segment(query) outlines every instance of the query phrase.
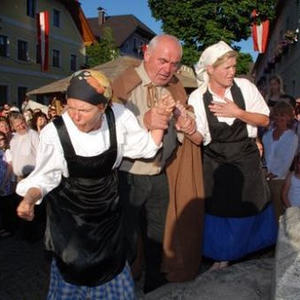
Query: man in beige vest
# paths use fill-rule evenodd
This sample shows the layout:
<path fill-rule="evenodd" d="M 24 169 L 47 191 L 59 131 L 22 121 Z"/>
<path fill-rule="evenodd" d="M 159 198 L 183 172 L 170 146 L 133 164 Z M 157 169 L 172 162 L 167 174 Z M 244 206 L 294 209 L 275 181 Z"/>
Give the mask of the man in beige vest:
<path fill-rule="evenodd" d="M 129 246 L 128 257 L 130 264 L 136 259 L 138 236 L 143 236 L 145 263 L 145 292 L 148 292 L 167 282 L 165 275 L 161 272 L 162 252 L 162 244 L 164 239 L 166 218 L 169 202 L 169 185 L 166 170 L 178 145 L 178 139 L 182 141 L 184 135 L 192 135 L 195 131 L 195 122 L 188 114 L 184 118 L 176 116 L 177 110 L 168 115 L 161 113 L 156 104 L 158 100 L 170 94 L 175 100 L 185 105 L 187 96 L 182 85 L 174 75 L 179 67 L 182 55 L 182 48 L 180 42 L 172 35 L 160 35 L 151 40 L 144 54 L 144 61 L 137 67 L 128 69 L 113 82 L 114 95 L 124 102 L 126 106 L 135 114 L 141 125 L 148 129 L 157 128 L 165 130 L 162 150 L 152 160 L 132 160 L 124 159 L 120 169 L 120 194 L 125 205 L 125 224 L 127 232 L 126 238 Z"/>

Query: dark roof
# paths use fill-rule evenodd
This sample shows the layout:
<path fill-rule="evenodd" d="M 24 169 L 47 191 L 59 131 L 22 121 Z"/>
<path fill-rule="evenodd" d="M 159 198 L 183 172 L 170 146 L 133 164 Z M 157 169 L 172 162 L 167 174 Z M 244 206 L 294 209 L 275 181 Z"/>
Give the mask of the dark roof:
<path fill-rule="evenodd" d="M 100 26 L 98 24 L 98 18 L 89 18 L 87 19 L 92 31 L 96 37 L 101 37 L 102 34 L 105 27 L 110 27 L 112 30 L 114 39 L 117 47 L 121 47 L 124 42 L 135 32 L 138 32 L 142 36 L 150 40 L 157 34 L 154 32 L 137 18 L 133 15 L 118 15 L 116 16 L 110 16 L 106 17 L 105 23 Z"/>
<path fill-rule="evenodd" d="M 97 66 L 92 69 L 101 71 L 112 81 L 125 70 L 130 67 L 134 67 L 138 66 L 141 62 L 139 59 L 127 56 L 121 56 L 116 59 L 103 64 Z M 44 94 L 61 93 L 65 92 L 69 83 L 71 76 L 55 81 L 51 83 L 30 91 L 27 94 L 28 96 L 33 95 Z M 180 70 L 178 71 L 176 75 L 182 83 L 184 87 L 189 88 L 196 88 L 197 84 L 196 79 L 192 70 L 192 69 L 185 66 L 181 66 Z"/>

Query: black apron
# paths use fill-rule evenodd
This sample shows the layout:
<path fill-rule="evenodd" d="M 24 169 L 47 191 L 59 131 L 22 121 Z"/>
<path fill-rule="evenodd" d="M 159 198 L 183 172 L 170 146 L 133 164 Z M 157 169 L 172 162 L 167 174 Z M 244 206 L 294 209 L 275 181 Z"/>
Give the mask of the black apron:
<path fill-rule="evenodd" d="M 63 149 L 69 173 L 69 178 L 63 177 L 60 185 L 47 195 L 47 214 L 46 247 L 53 252 L 59 269 L 65 281 L 79 285 L 95 286 L 111 280 L 124 269 L 125 261 L 123 239 L 123 233 L 121 224 L 122 213 L 119 201 L 118 190 L 118 180 L 116 171 L 112 169 L 117 157 L 117 143 L 114 114 L 108 106 L 106 113 L 110 135 L 110 148 L 98 156 L 90 157 L 84 157 L 76 155 L 62 117 L 54 121 Z"/>
<path fill-rule="evenodd" d="M 223 217 L 244 217 L 254 215 L 263 209 L 269 200 L 269 191 L 262 171 L 259 152 L 254 139 L 248 137 L 246 123 L 236 118 L 231 126 L 223 122 L 219 122 L 216 116 L 209 110 L 208 106 L 213 99 L 208 89 L 203 97 L 208 123 L 212 141 L 207 145 L 203 147 L 204 181 L 206 206 L 206 212 L 212 215 Z M 240 89 L 234 81 L 231 91 L 234 102 L 242 109 L 245 110 L 245 102 Z"/>

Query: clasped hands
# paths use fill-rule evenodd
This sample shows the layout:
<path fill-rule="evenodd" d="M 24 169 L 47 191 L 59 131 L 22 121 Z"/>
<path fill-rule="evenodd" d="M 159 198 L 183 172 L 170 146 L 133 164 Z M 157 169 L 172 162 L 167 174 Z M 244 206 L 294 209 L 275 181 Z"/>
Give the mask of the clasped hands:
<path fill-rule="evenodd" d="M 174 116 L 175 122 L 175 127 L 177 130 L 189 135 L 193 134 L 196 130 L 196 125 L 195 121 L 188 113 L 184 105 L 178 102 L 177 103 L 169 93 L 157 101 L 157 104 L 144 114 L 144 123 L 147 129 L 151 130 L 154 129 L 167 129 L 169 120 Z"/>

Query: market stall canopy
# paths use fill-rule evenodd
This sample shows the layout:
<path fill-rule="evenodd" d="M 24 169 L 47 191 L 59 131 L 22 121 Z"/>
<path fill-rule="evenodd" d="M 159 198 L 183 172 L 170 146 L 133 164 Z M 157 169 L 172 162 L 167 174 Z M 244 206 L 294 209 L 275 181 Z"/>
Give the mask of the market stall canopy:
<path fill-rule="evenodd" d="M 100 65 L 93 68 L 93 69 L 101 71 L 112 81 L 120 74 L 130 66 L 137 66 L 140 64 L 141 60 L 132 57 L 126 56 L 121 56 L 116 59 Z M 67 77 L 36 89 L 32 90 L 27 93 L 27 96 L 34 95 L 48 94 L 59 93 L 63 93 L 66 91 L 70 78 L 70 76 Z M 182 83 L 185 88 L 197 88 L 197 83 L 192 69 L 188 67 L 183 65 L 179 70 L 176 75 Z"/>
<path fill-rule="evenodd" d="M 48 112 L 48 106 L 41 104 L 32 100 L 29 100 L 27 104 L 24 108 L 25 110 L 28 109 L 32 109 L 32 110 L 36 109 L 40 109 L 43 113 L 47 114 Z"/>

